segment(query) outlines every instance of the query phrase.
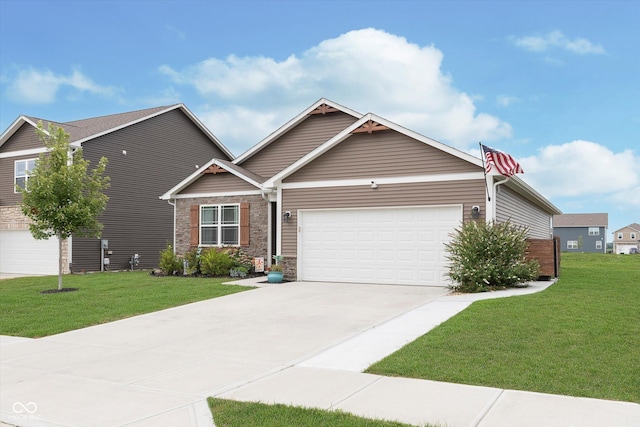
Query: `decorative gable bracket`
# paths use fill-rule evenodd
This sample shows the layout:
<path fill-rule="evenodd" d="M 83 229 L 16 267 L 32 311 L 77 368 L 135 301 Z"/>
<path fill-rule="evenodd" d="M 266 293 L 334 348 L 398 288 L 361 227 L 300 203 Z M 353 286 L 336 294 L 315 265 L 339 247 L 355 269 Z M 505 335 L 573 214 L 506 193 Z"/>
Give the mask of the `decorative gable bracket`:
<path fill-rule="evenodd" d="M 309 115 L 325 114 L 335 112 L 341 111 L 334 107 L 330 106 L 325 103 L 323 103 L 315 109 L 310 112 Z"/>
<path fill-rule="evenodd" d="M 370 120 L 369 120 L 361 126 L 351 132 L 352 134 L 363 133 L 368 133 L 370 134 L 374 132 L 387 130 L 391 129 L 389 127 L 382 125 L 374 121 Z"/>
<path fill-rule="evenodd" d="M 227 173 L 228 171 L 219 166 L 215 164 L 213 164 L 206 169 L 202 171 L 202 174 L 212 174 Z"/>

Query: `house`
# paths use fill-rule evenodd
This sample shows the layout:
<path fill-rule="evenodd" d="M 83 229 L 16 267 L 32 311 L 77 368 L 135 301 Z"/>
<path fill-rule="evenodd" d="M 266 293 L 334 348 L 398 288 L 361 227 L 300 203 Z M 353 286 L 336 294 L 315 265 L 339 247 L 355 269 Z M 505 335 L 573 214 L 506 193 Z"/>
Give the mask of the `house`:
<path fill-rule="evenodd" d="M 640 253 L 640 224 L 636 223 L 633 223 L 629 225 L 613 232 L 613 252 L 616 254 L 621 254 Z"/>
<path fill-rule="evenodd" d="M 560 238 L 562 251 L 569 252 L 583 252 L 602 253 L 606 252 L 606 240 L 608 224 L 608 213 L 586 213 L 582 214 L 567 214 L 555 215 L 553 218 L 553 233 Z"/>
<path fill-rule="evenodd" d="M 320 99 L 266 138 L 232 161 L 214 158 L 159 197 L 175 205 L 175 249 L 181 254 L 193 247 L 230 245 L 243 247 L 251 256 L 265 258 L 268 263 L 274 254 L 284 255 L 285 276 L 299 280 L 442 286 L 446 283 L 447 263 L 444 245 L 463 220 L 508 220 L 529 227 L 529 237 L 537 239 L 552 238 L 551 217 L 561 211 L 517 177 L 509 178 L 489 173 L 486 186 L 482 160 L 421 135 L 374 114 L 361 114 L 327 99 Z M 487 202 L 487 190 L 492 199 Z"/>
<path fill-rule="evenodd" d="M 151 268 L 157 265 L 159 251 L 173 240 L 173 207 L 156 197 L 212 157 L 232 160 L 232 155 L 200 121 L 182 104 L 177 104 L 63 123 L 51 122 L 63 128 L 69 134 L 72 147 L 82 147 L 84 157 L 95 166 L 102 155 L 109 159 L 106 173 L 111 179 L 111 186 L 106 192 L 110 199 L 101 218 L 104 228 L 101 238 L 106 240 L 107 248 L 102 249 L 100 238 L 69 238 L 63 248 L 65 271 L 99 271 L 104 268 L 103 257 L 108 260 L 107 269 L 129 269 L 132 255 L 139 254 L 139 268 Z M 27 219 L 20 211 L 21 196 L 15 189 L 15 185 L 23 185 L 39 154 L 47 151 L 34 132 L 40 119 L 20 115 L 0 137 L 0 273 L 56 274 L 58 270 L 58 239 L 34 240 L 29 232 Z M 48 128 L 49 120 L 42 120 L 44 127 Z"/>

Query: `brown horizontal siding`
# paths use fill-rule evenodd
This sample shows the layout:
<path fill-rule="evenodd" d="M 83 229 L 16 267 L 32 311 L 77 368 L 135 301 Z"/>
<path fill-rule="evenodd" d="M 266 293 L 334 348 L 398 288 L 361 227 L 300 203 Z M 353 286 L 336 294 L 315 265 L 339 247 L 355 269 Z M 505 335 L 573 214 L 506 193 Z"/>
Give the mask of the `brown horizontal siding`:
<path fill-rule="evenodd" d="M 14 193 L 15 165 L 15 161 L 27 159 L 38 159 L 40 154 L 31 154 L 33 155 L 19 156 L 0 159 L 0 206 L 6 206 L 17 205 L 21 203 L 21 194 Z"/>
<path fill-rule="evenodd" d="M 220 192 L 243 191 L 258 190 L 258 188 L 231 173 L 227 172 L 228 173 L 208 174 L 204 174 L 193 183 L 179 193 L 182 194 L 190 194 L 205 193 Z"/>
<path fill-rule="evenodd" d="M 140 268 L 152 268 L 158 265 L 159 252 L 173 240 L 173 207 L 158 197 L 193 172 L 196 164 L 201 165 L 214 158 L 227 158 L 179 109 L 164 114 L 84 143 L 84 157 L 95 165 L 100 157 L 104 155 L 110 160 L 105 174 L 111 177 L 111 186 L 106 192 L 110 199 L 101 220 L 105 227 L 101 237 L 109 240 L 109 246 L 113 253 L 111 257 L 111 269 L 128 269 L 130 256 L 136 253 L 140 255 Z M 100 270 L 99 239 L 76 238 L 73 242 L 73 261 L 74 271 Z M 127 154 L 123 155 L 121 150 L 126 150 Z"/>
<path fill-rule="evenodd" d="M 346 128 L 358 119 L 341 112 L 310 116 L 295 127 L 243 162 L 241 166 L 265 178 L 271 177 Z"/>
<path fill-rule="evenodd" d="M 36 134 L 36 128 L 27 123 L 23 123 L 19 128 L 0 148 L 0 153 L 4 153 L 21 150 L 43 148 L 44 144 L 39 140 Z"/>
<path fill-rule="evenodd" d="M 11 157 L 0 159 L 0 206 L 7 206 L 19 204 L 22 201 L 20 195 L 14 193 L 14 162 L 18 160 L 39 158 L 37 153 L 32 155 Z M 44 144 L 36 136 L 35 128 L 28 124 L 23 124 L 0 148 L 0 153 L 5 154 L 15 151 L 30 149 L 39 149 L 44 148 Z"/>
<path fill-rule="evenodd" d="M 498 190 L 496 198 L 496 221 L 503 222 L 509 221 L 516 225 L 529 228 L 528 237 L 538 239 L 550 239 L 552 232 L 550 223 L 551 215 L 545 212 L 537 206 L 504 185 L 496 187 Z"/>
<path fill-rule="evenodd" d="M 475 172 L 482 171 L 479 167 L 393 130 L 389 130 L 366 134 L 356 134 L 350 137 L 286 179 L 285 182 L 296 182 L 343 179 L 415 175 Z"/>
<path fill-rule="evenodd" d="M 428 206 L 463 204 L 464 221 L 470 219 L 471 206 L 477 205 L 481 207 L 481 212 L 485 213 L 485 192 L 483 179 L 466 181 L 426 183 L 398 184 L 381 185 L 375 190 L 367 186 L 335 187 L 331 188 L 291 189 L 283 190 L 283 211 L 292 211 L 292 216 L 288 223 L 282 225 L 282 254 L 287 257 L 297 257 L 297 209 L 326 209 L 372 207 Z"/>

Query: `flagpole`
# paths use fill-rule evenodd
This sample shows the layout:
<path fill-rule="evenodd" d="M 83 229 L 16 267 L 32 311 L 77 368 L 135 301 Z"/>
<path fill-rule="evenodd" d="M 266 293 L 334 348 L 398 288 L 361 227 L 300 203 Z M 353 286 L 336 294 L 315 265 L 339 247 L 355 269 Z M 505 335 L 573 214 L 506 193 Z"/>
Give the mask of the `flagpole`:
<path fill-rule="evenodd" d="M 485 164 L 484 161 L 484 152 L 483 147 L 481 142 L 479 142 L 481 157 L 483 168 L 484 175 L 484 179 L 487 197 L 487 198 L 490 203 L 491 199 L 489 193 L 487 181 L 486 177 L 487 177 Z"/>

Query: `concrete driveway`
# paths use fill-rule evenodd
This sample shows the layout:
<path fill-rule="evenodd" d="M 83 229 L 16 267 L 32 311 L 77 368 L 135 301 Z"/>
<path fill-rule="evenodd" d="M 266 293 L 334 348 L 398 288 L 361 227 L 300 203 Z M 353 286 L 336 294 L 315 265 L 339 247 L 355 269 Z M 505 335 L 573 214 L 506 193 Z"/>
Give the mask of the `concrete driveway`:
<path fill-rule="evenodd" d="M 267 287 L 35 340 L 4 337 L 0 343 L 0 416 L 4 423 L 28 426 L 76 425 L 109 426 L 168 426 L 211 425 L 211 417 L 204 400 L 207 396 L 218 395 L 297 364 L 385 322 L 441 297 L 448 292 L 445 288 L 297 282 Z"/>
<path fill-rule="evenodd" d="M 402 378 L 394 378 L 360 373 L 363 369 L 481 299 L 526 295 L 544 290 L 554 282 L 532 282 L 529 287 L 489 293 L 449 296 L 444 288 L 315 283 L 290 283 L 277 285 L 36 340 L 0 336 L 0 427 L 7 424 L 23 426 L 179 426 L 212 427 L 211 414 L 204 399 L 209 396 L 342 410 L 367 417 L 397 420 L 415 425 L 431 424 L 458 427 L 559 427 L 640 426 L 640 404 Z"/>

